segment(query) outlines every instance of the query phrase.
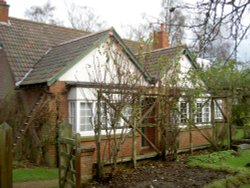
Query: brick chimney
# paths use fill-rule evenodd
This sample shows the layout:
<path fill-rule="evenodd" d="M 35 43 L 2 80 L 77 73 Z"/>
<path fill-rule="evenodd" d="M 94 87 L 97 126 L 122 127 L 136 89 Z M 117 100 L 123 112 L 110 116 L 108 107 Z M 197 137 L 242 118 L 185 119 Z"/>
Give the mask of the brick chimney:
<path fill-rule="evenodd" d="M 0 0 L 0 22 L 6 22 L 7 24 L 9 15 L 8 12 L 9 14 L 9 4 L 8 6 L 5 0 Z"/>
<path fill-rule="evenodd" d="M 154 31 L 153 42 L 153 49 L 156 49 L 165 48 L 169 47 L 169 43 L 168 34 L 165 30 L 165 26 L 166 25 L 162 24 L 160 26 L 160 31 Z"/>

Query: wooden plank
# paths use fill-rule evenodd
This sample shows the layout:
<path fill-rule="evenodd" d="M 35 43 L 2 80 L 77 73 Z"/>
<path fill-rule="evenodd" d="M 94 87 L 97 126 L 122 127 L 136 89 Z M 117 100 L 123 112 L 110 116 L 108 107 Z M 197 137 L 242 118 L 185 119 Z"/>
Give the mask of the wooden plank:
<path fill-rule="evenodd" d="M 136 145 L 136 130 L 137 129 L 133 128 L 132 133 L 132 155 L 133 165 L 135 169 L 137 165 L 136 155 L 137 156 L 136 148 L 137 150 Z M 136 120 L 137 122 L 135 115 L 134 116 L 133 119 L 134 123 L 134 127 L 136 127 Z M 134 114 L 136 113 L 136 110 L 134 110 Z"/>
<path fill-rule="evenodd" d="M 69 153 L 62 151 L 60 154 L 61 156 L 67 158 L 68 159 L 75 160 L 76 158 L 76 156 L 74 155 L 70 155 Z"/>
<path fill-rule="evenodd" d="M 70 145 L 75 146 L 75 139 L 63 137 L 59 137 L 58 140 L 61 144 L 69 144 Z"/>
<path fill-rule="evenodd" d="M 0 125 L 0 188 L 11 188 L 12 186 L 12 141 L 13 143 L 12 136 L 12 128 L 6 123 L 4 123 Z"/>
<path fill-rule="evenodd" d="M 80 146 L 81 148 L 80 134 L 76 134 L 75 136 L 76 148 L 75 153 L 76 151 L 75 156 L 75 167 L 74 171 L 77 173 L 75 173 L 76 183 L 76 188 L 80 188 L 81 186 L 81 153 Z"/>
<path fill-rule="evenodd" d="M 102 176 L 102 171 L 101 154 L 101 105 L 100 107 L 101 103 L 101 95 L 98 91 L 97 104 L 97 123 L 95 133 L 96 131 L 96 140 L 97 156 L 97 178 L 99 178 L 99 180 Z"/>

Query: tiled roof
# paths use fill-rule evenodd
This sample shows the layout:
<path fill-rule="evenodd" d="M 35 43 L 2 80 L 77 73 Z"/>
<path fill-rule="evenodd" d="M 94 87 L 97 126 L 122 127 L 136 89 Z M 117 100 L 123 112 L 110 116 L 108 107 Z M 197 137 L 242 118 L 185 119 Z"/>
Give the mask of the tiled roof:
<path fill-rule="evenodd" d="M 36 22 L 21 19 L 13 18 L 9 18 L 9 25 L 4 24 L 0 24 L 0 46 L 2 45 L 6 53 L 14 78 L 16 82 L 22 80 L 25 76 L 44 54 L 52 47 L 64 42 L 84 36 L 90 34 L 89 32 L 53 25 Z M 130 49 L 133 53 L 137 53 L 140 43 L 128 40 L 124 40 L 125 43 Z"/>
<path fill-rule="evenodd" d="M 185 46 L 175 46 L 177 47 L 173 47 L 158 49 L 148 53 L 144 53 L 142 58 L 141 59 L 144 63 L 144 68 L 153 78 L 158 79 L 160 78 L 166 69 L 169 64 L 174 62 L 179 61 L 179 60 L 185 49 Z"/>
<path fill-rule="evenodd" d="M 47 52 L 50 47 L 57 45 L 65 41 L 71 40 L 85 35 L 90 33 L 79 30 L 72 29 L 59 26 L 51 25 L 30 21 L 19 19 L 14 18 L 10 18 L 10 25 L 0 24 L 0 45 L 2 45 L 4 50 L 6 53 L 12 71 L 15 79 L 15 81 L 20 81 L 28 72 L 41 57 Z"/>
<path fill-rule="evenodd" d="M 111 29 L 105 31 L 89 35 L 76 39 L 63 43 L 52 48 L 43 56 L 33 68 L 33 69 L 28 76 L 24 80 L 21 84 L 21 85 L 25 85 L 42 83 L 46 83 L 56 76 L 57 75 L 62 71 L 72 66 L 72 63 L 76 62 L 77 59 L 84 54 L 84 55 L 96 45 L 99 41 L 108 36 L 109 32 Z"/>
<path fill-rule="evenodd" d="M 140 49 L 141 49 L 142 43 L 139 42 L 126 39 L 123 39 L 123 40 L 126 45 L 131 51 L 132 52 L 135 54 L 139 53 Z"/>
<path fill-rule="evenodd" d="M 36 22 L 14 18 L 9 18 L 10 24 L 0 24 L 0 44 L 6 53 L 15 81 L 17 82 L 22 80 L 24 84 L 33 84 L 45 82 L 45 80 L 53 77 L 55 73 L 64 68 L 68 65 L 66 61 L 71 61 L 94 44 L 105 32 L 101 32 L 87 37 L 90 33 L 84 31 Z M 149 74 L 157 79 L 160 77 L 160 73 L 163 69 L 159 67 L 159 60 L 164 59 L 165 63 L 169 60 L 173 61 L 180 57 L 178 54 L 184 50 L 183 46 L 179 47 L 167 48 L 156 50 L 150 53 L 144 53 L 145 62 L 144 63 L 144 70 L 142 70 L 141 66 L 137 64 L 138 68 L 146 75 Z M 124 39 L 122 41 L 130 50 L 133 54 L 137 54 L 144 46 L 139 42 Z M 70 53 L 72 55 L 66 55 Z"/>

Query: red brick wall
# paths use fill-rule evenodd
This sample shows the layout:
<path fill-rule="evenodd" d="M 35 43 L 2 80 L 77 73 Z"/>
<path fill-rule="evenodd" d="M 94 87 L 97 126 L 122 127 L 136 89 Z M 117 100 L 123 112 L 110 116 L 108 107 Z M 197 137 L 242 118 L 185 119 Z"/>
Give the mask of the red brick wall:
<path fill-rule="evenodd" d="M 59 102 L 59 108 L 61 115 L 62 121 L 67 121 L 68 117 L 68 106 L 67 95 L 67 91 L 65 82 L 60 81 L 55 83 L 49 87 L 49 91 L 54 94 L 57 98 Z"/>
<path fill-rule="evenodd" d="M 192 140 L 194 148 L 196 146 L 200 146 L 209 144 L 207 140 L 203 137 L 199 131 L 195 130 L 193 130 L 192 133 Z M 189 140 L 190 136 L 189 135 L 189 131 L 187 130 L 185 131 L 181 131 L 178 138 L 179 142 L 179 148 L 181 149 L 188 148 L 189 146 Z M 211 135 L 212 131 L 212 129 L 210 128 L 205 128 L 200 130 L 206 135 Z"/>
<path fill-rule="evenodd" d="M 91 179 L 94 174 L 93 173 L 93 164 L 96 163 L 97 152 L 96 147 L 96 143 L 94 139 L 87 141 L 83 141 L 81 142 L 81 146 L 92 147 L 96 149 L 92 152 L 82 152 L 81 159 L 81 171 L 82 181 L 85 181 Z M 132 138 L 130 137 L 128 137 L 123 144 L 122 144 L 118 155 L 119 159 L 121 159 L 125 157 L 131 157 L 132 155 Z M 102 160 L 103 158 L 105 162 L 109 162 L 110 157 L 109 152 L 109 146 L 110 148 L 109 141 L 106 139 L 102 139 L 101 146 L 101 150 Z M 141 148 L 140 147 L 141 144 L 140 139 L 141 139 L 139 135 L 138 137 L 137 135 L 136 146 L 137 153 L 139 153 Z"/>
<path fill-rule="evenodd" d="M 121 146 L 118 156 L 122 158 L 123 157 L 128 157 L 132 156 L 132 138 L 130 137 L 125 140 L 125 141 Z M 109 158 L 109 150 L 110 146 L 113 147 L 109 143 L 108 139 L 102 139 L 101 146 L 101 152 L 104 158 L 104 159 L 108 160 Z M 82 141 L 81 144 L 83 146 L 90 146 L 94 148 L 96 148 L 96 143 L 93 137 L 93 140 L 89 141 Z M 140 150 L 140 138 L 141 137 L 137 136 L 136 144 L 136 148 L 139 153 Z M 93 154 L 93 157 L 95 161 L 96 159 L 97 152 L 96 150 Z M 118 141 L 119 143 L 119 140 Z"/>

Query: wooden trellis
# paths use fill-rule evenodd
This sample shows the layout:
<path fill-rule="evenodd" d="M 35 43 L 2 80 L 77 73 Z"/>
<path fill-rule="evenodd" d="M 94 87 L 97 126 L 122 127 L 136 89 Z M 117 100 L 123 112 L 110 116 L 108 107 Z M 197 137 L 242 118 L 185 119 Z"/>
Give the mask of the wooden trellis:
<path fill-rule="evenodd" d="M 95 124 L 95 128 L 97 148 L 97 177 L 101 177 L 103 164 L 102 158 L 101 147 L 102 138 L 101 133 L 103 129 L 101 121 L 101 103 L 106 103 L 109 107 L 115 111 L 117 110 L 117 105 L 112 102 L 107 96 L 107 94 L 114 94 L 123 95 L 124 93 L 131 96 L 136 102 L 133 107 L 134 110 L 141 111 L 140 107 L 141 105 L 141 98 L 151 98 L 155 99 L 153 103 L 143 112 L 145 113 L 138 116 L 137 113 L 133 113 L 134 115 L 129 119 L 121 113 L 120 116 L 121 119 L 126 122 L 127 126 L 130 130 L 126 134 L 130 134 L 132 138 L 132 142 L 131 149 L 132 147 L 131 157 L 134 167 L 136 167 L 137 160 L 136 145 L 136 135 L 140 135 L 156 153 L 164 159 L 169 152 L 167 150 L 168 144 L 167 140 L 170 134 L 178 135 L 172 127 L 173 125 L 170 126 L 170 118 L 171 118 L 169 113 L 171 109 L 169 102 L 171 97 L 177 103 L 179 97 L 184 97 L 179 94 L 178 97 L 166 93 L 157 92 L 153 93 L 138 91 L 131 91 L 127 90 L 122 92 L 113 88 L 106 90 L 102 88 L 98 93 L 97 100 L 97 123 Z M 157 134 L 156 140 L 155 144 L 142 130 L 143 127 L 152 127 L 156 128 Z M 149 124 L 144 124 L 144 120 L 155 108 L 157 112 L 156 112 L 155 116 L 156 122 Z M 211 103 L 211 110 L 212 118 L 214 118 L 214 103 L 215 97 L 203 97 L 205 100 L 204 105 L 207 103 Z M 200 131 L 198 127 L 193 123 L 189 130 L 192 138 L 192 129 L 197 130 L 207 139 L 205 135 Z M 223 113 L 222 109 L 220 109 L 224 119 L 224 123 L 227 123 L 227 114 Z M 211 123 L 213 128 L 214 124 L 214 119 L 212 119 Z M 229 124 L 226 124 L 225 128 L 229 129 Z M 176 152 L 177 152 L 177 148 L 171 148 Z M 175 143 L 171 143 L 174 145 L 177 147 Z M 171 141 L 176 142 L 176 139 Z M 189 141 L 192 143 L 192 140 Z M 190 147 L 192 148 L 192 144 Z"/>
<path fill-rule="evenodd" d="M 144 120 L 153 110 L 158 108 L 159 101 L 155 100 L 151 106 L 143 113 L 145 114 L 140 114 L 141 108 L 140 110 L 141 104 L 141 98 L 146 97 L 158 97 L 161 95 L 149 94 L 145 93 L 140 91 L 141 92 L 136 92 L 127 90 L 129 91 L 125 91 L 125 95 L 129 95 L 132 101 L 133 113 L 132 111 L 133 116 L 129 119 L 121 113 L 120 117 L 126 124 L 126 128 L 129 128 L 129 131 L 125 133 L 125 137 L 130 134 L 132 138 L 132 143 L 131 147 L 132 149 L 131 156 L 134 167 L 136 167 L 137 160 L 136 145 L 136 136 L 139 134 L 160 157 L 163 152 L 163 148 L 159 147 L 159 144 L 155 144 L 160 142 L 153 143 L 148 137 L 142 130 L 143 127 L 158 127 L 158 129 L 164 129 L 162 122 L 158 121 L 153 124 L 144 124 Z M 102 169 L 103 163 L 102 159 L 101 146 L 102 138 L 101 133 L 103 129 L 101 125 L 102 125 L 101 120 L 101 105 L 104 101 L 112 110 L 116 111 L 118 107 L 108 98 L 106 94 L 114 94 L 123 95 L 123 93 L 118 90 L 102 90 L 98 93 L 97 100 L 97 122 L 95 126 L 96 139 L 97 149 L 97 177 L 102 177 Z M 160 97 L 164 97 L 163 95 Z M 165 109 L 160 109 L 163 110 Z"/>

